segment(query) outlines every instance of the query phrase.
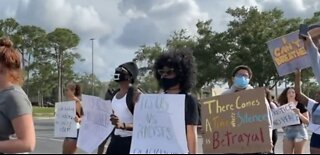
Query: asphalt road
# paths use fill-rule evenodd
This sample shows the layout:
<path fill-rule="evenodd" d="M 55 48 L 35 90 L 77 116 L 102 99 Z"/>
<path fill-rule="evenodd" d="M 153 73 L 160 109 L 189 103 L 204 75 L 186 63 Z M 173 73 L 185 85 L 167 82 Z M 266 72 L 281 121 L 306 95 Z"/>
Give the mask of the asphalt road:
<path fill-rule="evenodd" d="M 54 120 L 52 119 L 36 119 L 35 122 L 36 127 L 37 143 L 35 151 L 32 153 L 38 154 L 42 153 L 47 154 L 60 154 L 62 151 L 62 147 L 63 139 L 61 138 L 54 138 Z M 283 133 L 279 132 L 278 137 L 279 135 L 278 141 L 276 145 L 276 153 L 278 154 L 282 154 L 282 145 Z M 202 153 L 202 139 L 203 138 L 199 137 L 198 142 L 198 147 L 199 153 Z M 309 153 L 309 141 L 306 145 L 305 149 L 305 153 Z M 77 153 L 80 154 L 86 153 L 78 149 Z"/>

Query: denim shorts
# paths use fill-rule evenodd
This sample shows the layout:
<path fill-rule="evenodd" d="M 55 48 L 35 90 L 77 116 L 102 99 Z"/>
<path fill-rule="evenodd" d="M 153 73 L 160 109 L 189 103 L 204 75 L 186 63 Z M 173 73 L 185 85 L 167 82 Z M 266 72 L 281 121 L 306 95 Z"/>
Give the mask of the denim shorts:
<path fill-rule="evenodd" d="M 301 125 L 288 126 L 284 128 L 284 133 L 285 133 L 284 137 L 289 140 L 293 141 L 308 140 L 308 133 L 306 127 L 304 125 L 300 124 Z"/>

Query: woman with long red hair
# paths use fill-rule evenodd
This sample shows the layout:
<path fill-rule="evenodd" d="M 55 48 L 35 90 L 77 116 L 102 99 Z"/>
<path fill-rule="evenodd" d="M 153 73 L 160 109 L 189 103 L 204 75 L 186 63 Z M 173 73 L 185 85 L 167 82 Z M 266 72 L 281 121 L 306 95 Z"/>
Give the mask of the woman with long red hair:
<path fill-rule="evenodd" d="M 34 124 L 32 116 L 32 105 L 27 96 L 21 87 L 23 80 L 21 64 L 21 56 L 19 52 L 13 48 L 13 44 L 10 40 L 6 38 L 2 38 L 0 41 L 0 153 L 12 153 L 31 152 L 34 150 L 36 141 Z M 17 139 L 10 139 L 11 134 L 16 134 Z"/>

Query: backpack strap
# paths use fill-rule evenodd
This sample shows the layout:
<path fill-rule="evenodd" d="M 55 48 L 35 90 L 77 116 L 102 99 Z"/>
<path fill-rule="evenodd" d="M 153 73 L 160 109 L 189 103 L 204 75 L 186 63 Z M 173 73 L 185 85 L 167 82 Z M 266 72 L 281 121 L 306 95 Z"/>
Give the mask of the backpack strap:
<path fill-rule="evenodd" d="M 318 103 L 314 105 L 312 109 L 312 113 L 314 113 L 317 108 L 318 108 L 319 104 L 320 103 Z"/>
<path fill-rule="evenodd" d="M 136 89 L 132 86 L 130 86 L 127 93 L 126 100 L 127 106 L 129 110 L 133 115 L 134 113 L 134 108 L 135 102 L 134 104 L 133 98 L 135 90 Z"/>

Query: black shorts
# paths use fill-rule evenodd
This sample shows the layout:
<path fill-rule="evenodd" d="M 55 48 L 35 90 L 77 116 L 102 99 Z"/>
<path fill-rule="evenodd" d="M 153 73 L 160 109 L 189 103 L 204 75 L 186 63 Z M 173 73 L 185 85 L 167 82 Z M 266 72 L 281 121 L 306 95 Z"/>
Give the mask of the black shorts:
<path fill-rule="evenodd" d="M 111 141 L 108 147 L 106 154 L 129 154 L 130 152 L 131 143 L 132 137 L 122 137 L 114 135 L 111 137 Z"/>
<path fill-rule="evenodd" d="M 313 133 L 311 137 L 310 143 L 310 147 L 316 148 L 320 148 L 320 135 L 318 134 Z"/>

